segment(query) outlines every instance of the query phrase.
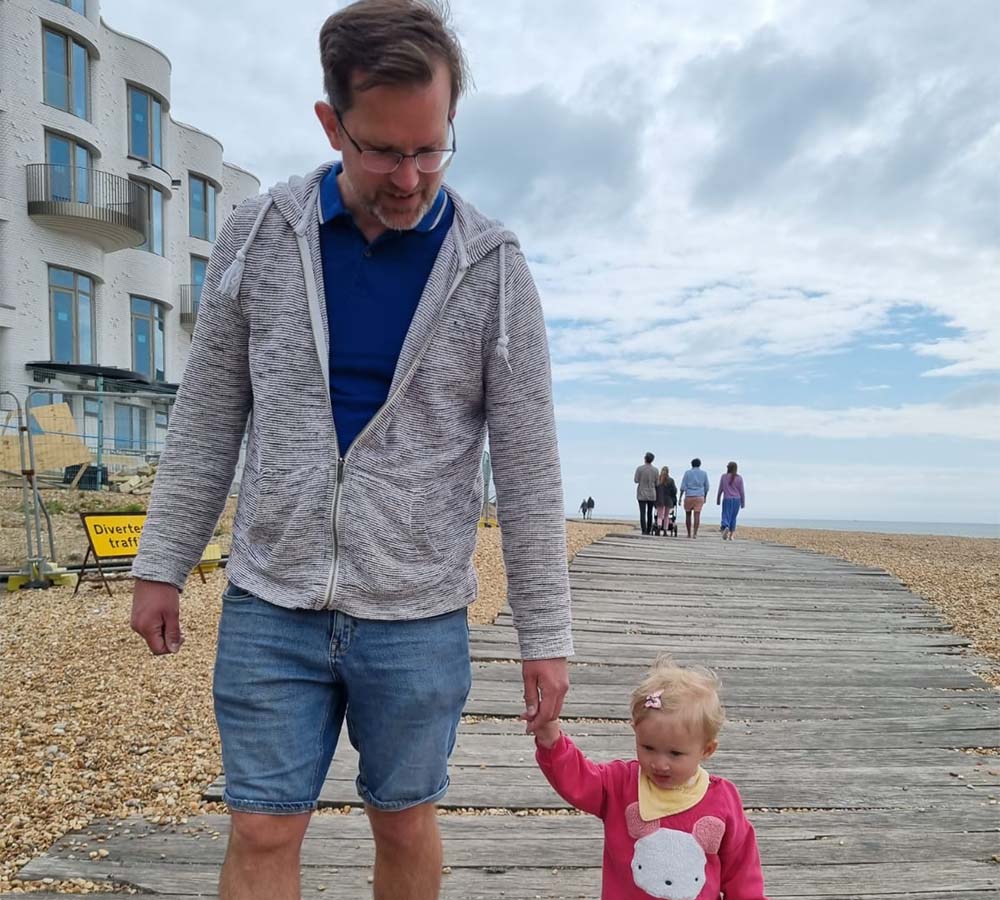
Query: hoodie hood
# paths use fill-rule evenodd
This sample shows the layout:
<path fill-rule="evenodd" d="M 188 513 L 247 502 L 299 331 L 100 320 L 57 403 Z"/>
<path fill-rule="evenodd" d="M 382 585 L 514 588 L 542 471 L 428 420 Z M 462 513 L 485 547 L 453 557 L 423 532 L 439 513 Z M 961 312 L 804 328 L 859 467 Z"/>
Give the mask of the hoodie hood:
<path fill-rule="evenodd" d="M 454 208 L 453 228 L 458 259 L 457 283 L 469 268 L 496 249 L 499 254 L 498 315 L 499 335 L 495 350 L 510 370 L 506 314 L 506 254 L 508 245 L 518 250 L 519 243 L 515 234 L 497 221 L 490 219 L 466 202 L 449 186 L 444 186 Z M 273 206 L 299 237 L 305 236 L 309 228 L 319 226 L 319 200 L 321 183 L 335 163 L 328 161 L 304 177 L 296 176 L 272 186 L 261 204 L 250 232 L 220 280 L 220 293 L 233 299 L 237 297 L 241 284 L 245 259 L 265 219 Z M 311 268 L 304 259 L 305 270 L 309 272 Z"/>

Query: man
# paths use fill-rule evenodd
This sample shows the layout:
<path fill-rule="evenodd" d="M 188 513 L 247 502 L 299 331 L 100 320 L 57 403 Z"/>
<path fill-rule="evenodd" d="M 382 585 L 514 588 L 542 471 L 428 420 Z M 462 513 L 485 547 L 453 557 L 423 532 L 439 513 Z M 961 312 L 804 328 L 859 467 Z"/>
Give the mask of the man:
<path fill-rule="evenodd" d="M 656 484 L 658 473 L 652 463 L 655 457 L 653 453 L 647 452 L 644 456 L 645 463 L 636 469 L 634 476 L 634 482 L 637 486 L 637 498 L 640 510 L 640 527 L 643 535 L 652 534 L 653 524 L 653 513 L 656 497 Z"/>
<path fill-rule="evenodd" d="M 586 501 L 587 511 L 585 518 L 592 519 L 593 514 L 593 510 L 595 506 L 595 502 L 592 496 L 588 496 Z"/>
<path fill-rule="evenodd" d="M 438 897 L 442 857 L 434 803 L 448 788 L 447 763 L 471 680 L 465 607 L 475 598 L 474 552 L 482 489 L 481 458 L 488 427 L 511 605 L 520 645 L 528 732 L 557 717 L 568 686 L 566 657 L 572 653 L 562 496 L 544 322 L 537 292 L 514 235 L 487 219 L 441 183 L 456 144 L 453 120 L 466 78 L 461 49 L 436 7 L 422 0 L 362 0 L 329 17 L 319 36 L 327 100 L 314 107 L 325 134 L 343 159 L 241 205 L 220 232 L 204 285 L 196 330 L 137 558 L 132 624 L 154 653 L 177 652 L 181 644 L 178 593 L 214 528 L 231 483 L 247 418 L 251 422 L 221 621 L 213 691 L 233 826 L 219 890 L 223 900 L 299 897 L 299 850 L 345 718 L 361 759 L 357 784 L 376 839 L 374 895 L 379 900 Z"/>
<path fill-rule="evenodd" d="M 706 472 L 700 468 L 702 461 L 698 458 L 693 458 L 691 462 L 691 468 L 684 473 L 680 489 L 680 497 L 683 503 L 687 533 L 687 537 L 696 539 L 699 529 L 701 512 L 709 492 L 709 480 Z"/>

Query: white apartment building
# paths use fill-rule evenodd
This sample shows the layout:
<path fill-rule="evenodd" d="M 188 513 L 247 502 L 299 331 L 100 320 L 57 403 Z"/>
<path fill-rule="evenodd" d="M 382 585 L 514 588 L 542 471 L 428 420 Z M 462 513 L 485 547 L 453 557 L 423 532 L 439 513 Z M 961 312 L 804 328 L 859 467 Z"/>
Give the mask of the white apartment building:
<path fill-rule="evenodd" d="M 259 192 L 259 180 L 223 159 L 223 146 L 212 136 L 174 120 L 170 112 L 171 63 L 160 51 L 142 41 L 116 32 L 100 19 L 100 0 L 0 0 L 0 387 L 26 401 L 31 387 L 33 405 L 64 401 L 70 406 L 79 433 L 95 448 L 99 431 L 107 449 L 150 455 L 163 445 L 171 400 L 186 363 L 202 283 L 218 225 L 238 202 Z"/>

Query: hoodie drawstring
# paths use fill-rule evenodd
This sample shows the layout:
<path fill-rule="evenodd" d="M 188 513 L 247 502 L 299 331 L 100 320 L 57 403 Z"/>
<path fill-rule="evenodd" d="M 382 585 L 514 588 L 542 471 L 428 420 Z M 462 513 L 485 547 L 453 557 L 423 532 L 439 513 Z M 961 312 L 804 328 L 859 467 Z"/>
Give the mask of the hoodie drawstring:
<path fill-rule="evenodd" d="M 236 300 L 240 289 L 247 254 L 268 212 L 274 203 L 273 196 L 269 193 L 255 220 L 247 239 L 237 252 L 233 261 L 221 276 L 219 287 L 220 293 L 228 299 Z M 302 236 L 308 228 L 320 194 L 321 179 L 317 179 L 307 198 L 299 221 L 294 229 L 296 234 Z"/>
<path fill-rule="evenodd" d="M 496 345 L 496 354 L 506 365 L 512 375 L 513 371 L 509 357 L 509 337 L 507 333 L 506 316 L 506 298 L 505 293 L 506 273 L 505 244 L 501 243 L 499 249 L 499 282 L 498 305 L 498 339 Z"/>
<path fill-rule="evenodd" d="M 245 259 L 250 247 L 258 232 L 266 215 L 273 204 L 273 199 L 269 194 L 257 216 L 250 232 L 245 242 L 237 252 L 233 261 L 225 271 L 220 279 L 219 290 L 222 296 L 235 301 L 238 297 L 243 275 Z"/>

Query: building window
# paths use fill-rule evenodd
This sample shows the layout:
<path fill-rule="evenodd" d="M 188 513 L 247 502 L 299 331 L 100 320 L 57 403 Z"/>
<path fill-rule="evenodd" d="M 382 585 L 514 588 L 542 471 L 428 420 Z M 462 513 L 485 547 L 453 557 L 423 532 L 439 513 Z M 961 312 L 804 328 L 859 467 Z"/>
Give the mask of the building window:
<path fill-rule="evenodd" d="M 88 276 L 68 270 L 49 267 L 49 290 L 51 358 L 53 362 L 93 364 L 93 336 L 94 326 L 93 281 Z"/>
<path fill-rule="evenodd" d="M 63 33 L 44 28 L 43 61 L 44 102 L 48 105 L 64 110 L 84 119 L 89 118 L 89 60 L 86 47 Z"/>
<path fill-rule="evenodd" d="M 208 180 L 192 174 L 189 179 L 190 195 L 189 221 L 190 236 L 214 242 L 216 234 L 216 189 Z"/>
<path fill-rule="evenodd" d="M 146 214 L 146 239 L 139 249 L 145 250 L 161 256 L 164 256 L 164 195 L 161 189 L 149 184 L 137 182 L 143 190 L 145 195 L 144 199 Z"/>
<path fill-rule="evenodd" d="M 208 264 L 208 259 L 192 255 L 191 258 L 191 282 L 192 286 L 191 297 L 191 301 L 192 307 L 190 311 L 197 316 L 203 286 Z"/>
<path fill-rule="evenodd" d="M 83 403 L 84 419 L 84 440 L 88 447 L 96 450 L 98 446 L 99 428 L 99 418 L 101 410 L 101 406 L 98 400 L 84 397 Z"/>
<path fill-rule="evenodd" d="M 164 359 L 165 355 L 164 324 L 164 308 L 157 302 L 148 299 L 132 296 L 131 301 L 133 370 L 141 374 L 151 381 L 165 381 Z"/>
<path fill-rule="evenodd" d="M 162 453 L 165 447 L 169 423 L 169 407 L 165 404 L 154 404 L 154 436 L 155 444 L 154 451 Z"/>
<path fill-rule="evenodd" d="M 129 124 L 129 155 L 146 161 L 162 168 L 162 106 L 160 100 L 145 91 L 129 85 L 128 90 Z"/>
<path fill-rule="evenodd" d="M 115 450 L 126 450 L 143 451 L 147 443 L 147 408 L 121 403 L 115 403 Z"/>
<path fill-rule="evenodd" d="M 53 201 L 85 203 L 90 202 L 92 169 L 91 155 L 88 149 L 74 140 L 57 134 L 46 133 L 46 161 L 49 165 L 49 195 Z"/>
<path fill-rule="evenodd" d="M 73 11 L 86 16 L 86 0 L 54 0 L 59 4 L 72 9 Z"/>

